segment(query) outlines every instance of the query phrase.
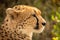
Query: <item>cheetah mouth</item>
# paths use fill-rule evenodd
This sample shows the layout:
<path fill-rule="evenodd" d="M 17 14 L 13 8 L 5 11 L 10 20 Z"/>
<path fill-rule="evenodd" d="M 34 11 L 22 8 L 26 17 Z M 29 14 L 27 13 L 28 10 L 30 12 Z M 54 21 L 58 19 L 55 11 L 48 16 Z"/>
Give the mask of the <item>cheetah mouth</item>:
<path fill-rule="evenodd" d="M 39 25 L 38 21 L 39 21 L 35 14 L 33 16 L 36 18 L 37 22 L 35 27 L 33 28 L 37 30 L 39 29 Z"/>

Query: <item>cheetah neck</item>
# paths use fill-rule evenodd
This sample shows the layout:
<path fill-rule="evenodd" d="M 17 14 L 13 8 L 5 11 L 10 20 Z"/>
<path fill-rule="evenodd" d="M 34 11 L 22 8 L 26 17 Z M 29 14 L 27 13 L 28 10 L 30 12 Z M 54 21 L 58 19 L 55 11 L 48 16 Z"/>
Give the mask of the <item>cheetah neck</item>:
<path fill-rule="evenodd" d="M 19 27 L 20 26 L 16 27 L 17 23 L 15 22 L 10 22 L 12 21 L 6 22 L 7 20 L 4 21 L 5 23 L 1 25 L 0 29 L 3 29 L 1 31 L 6 34 L 4 36 L 3 34 L 4 38 L 7 38 L 7 37 L 10 38 L 11 37 L 11 40 L 14 39 L 12 40 L 16 39 L 23 40 L 21 39 L 26 40 L 32 40 L 32 32 L 27 32 L 27 30 L 25 30 L 25 31 L 19 28 Z M 16 34 L 16 38 L 14 37 Z M 0 37 L 3 36 L 1 35 L 0 35 Z M 4 30 L 4 31 L 3 32 L 3 30 Z M 24 32 L 23 33 L 23 31 L 24 31 Z M 1 33 L 1 32 L 0 31 L 0 33 Z M 8 36 L 5 36 L 6 35 Z M 18 37 L 18 38 L 17 39 L 17 37 Z M 10 36 L 10 37 L 9 37 L 9 36 Z M 1 39 L 1 38 L 0 38 L 0 39 Z M 4 39 L 4 40 L 5 40 L 5 39 Z"/>

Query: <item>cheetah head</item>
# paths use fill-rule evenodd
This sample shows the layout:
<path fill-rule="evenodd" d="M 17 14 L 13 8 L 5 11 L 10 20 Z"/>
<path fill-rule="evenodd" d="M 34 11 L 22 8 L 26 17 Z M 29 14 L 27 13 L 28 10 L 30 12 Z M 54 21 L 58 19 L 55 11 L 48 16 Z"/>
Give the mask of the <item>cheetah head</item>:
<path fill-rule="evenodd" d="M 12 7 L 14 8 L 8 8 L 6 11 L 7 16 L 9 20 L 9 24 L 11 24 L 13 28 L 14 27 L 18 26 L 16 27 L 20 26 L 21 29 L 19 29 L 26 33 L 30 33 L 34 32 L 37 33 L 41 33 L 44 29 L 45 27 L 44 26 L 46 25 L 46 21 L 42 18 L 41 13 L 42 12 L 38 9 L 37 8 L 24 5 L 18 5 L 16 6 Z M 11 25 L 9 25 L 9 26 L 10 26 Z"/>

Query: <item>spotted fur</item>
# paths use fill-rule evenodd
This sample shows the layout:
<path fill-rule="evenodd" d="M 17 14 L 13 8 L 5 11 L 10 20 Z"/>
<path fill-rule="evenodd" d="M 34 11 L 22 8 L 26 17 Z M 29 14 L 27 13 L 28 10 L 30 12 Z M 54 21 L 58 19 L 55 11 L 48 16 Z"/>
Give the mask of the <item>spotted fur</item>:
<path fill-rule="evenodd" d="M 37 33 L 41 33 L 43 31 L 45 24 L 43 26 L 42 23 L 46 23 L 46 21 L 41 17 L 41 13 L 40 10 L 34 7 L 23 5 L 17 5 L 11 8 L 6 9 L 6 12 L 7 16 L 5 18 L 3 23 L 0 28 L 0 40 L 32 40 L 32 36 L 33 32 Z"/>

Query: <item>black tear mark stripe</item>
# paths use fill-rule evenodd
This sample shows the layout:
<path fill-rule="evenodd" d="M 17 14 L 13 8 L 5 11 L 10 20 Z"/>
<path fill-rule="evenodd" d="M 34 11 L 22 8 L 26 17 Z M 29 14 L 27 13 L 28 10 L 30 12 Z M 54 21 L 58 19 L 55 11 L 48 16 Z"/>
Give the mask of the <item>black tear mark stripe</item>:
<path fill-rule="evenodd" d="M 39 25 L 38 21 L 39 21 L 35 14 L 33 16 L 35 17 L 37 21 L 36 26 L 34 29 L 39 29 Z"/>

